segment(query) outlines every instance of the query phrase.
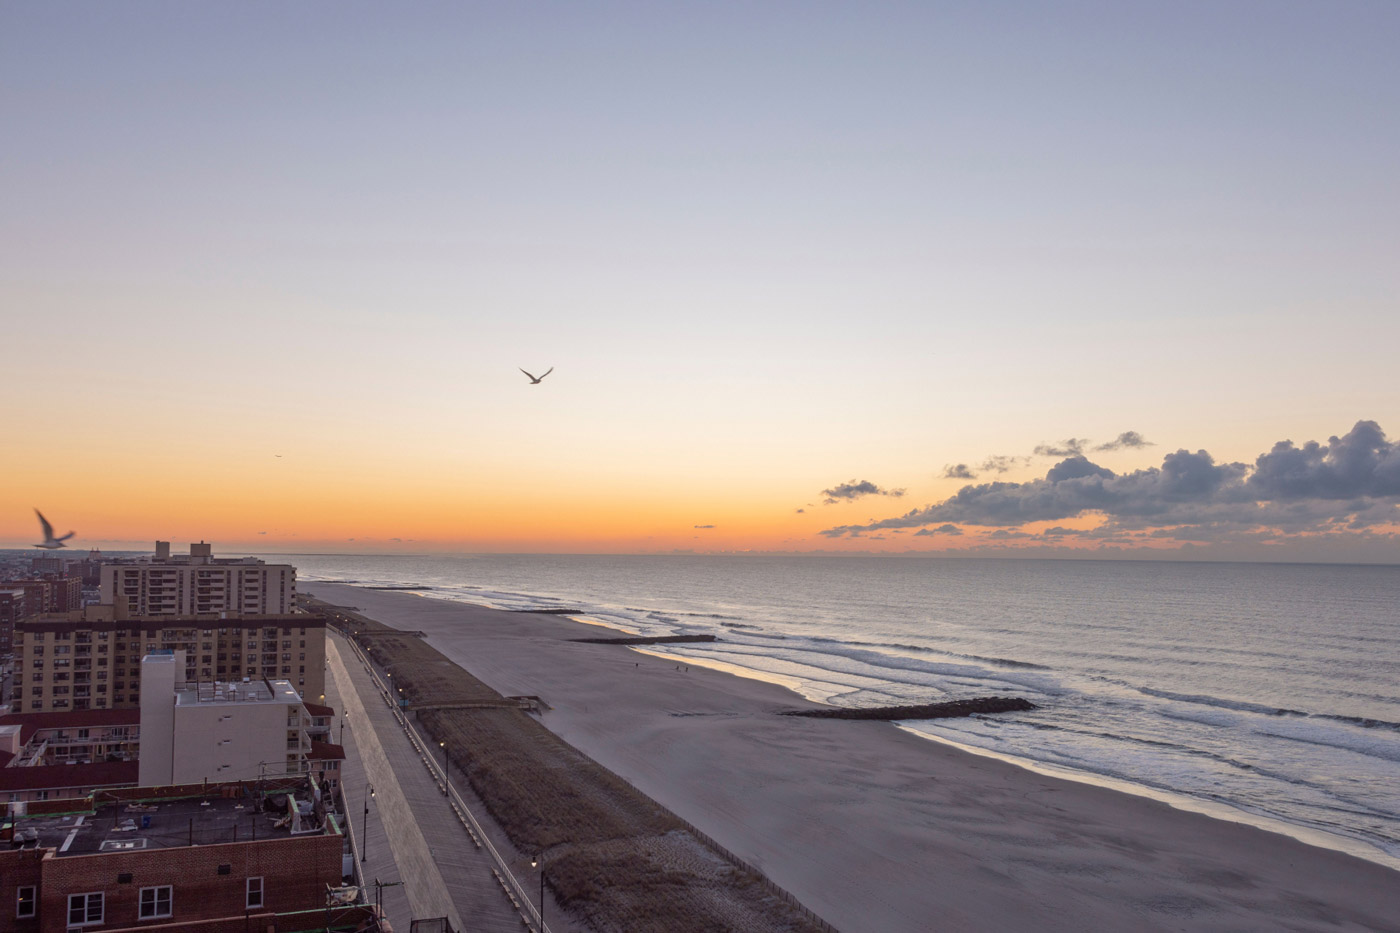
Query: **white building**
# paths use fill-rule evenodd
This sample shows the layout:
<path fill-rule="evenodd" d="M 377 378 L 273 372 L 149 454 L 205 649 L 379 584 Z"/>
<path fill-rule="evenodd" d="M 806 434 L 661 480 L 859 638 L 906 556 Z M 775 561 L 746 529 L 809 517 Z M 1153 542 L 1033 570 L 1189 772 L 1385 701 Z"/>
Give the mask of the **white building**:
<path fill-rule="evenodd" d="M 307 772 L 312 745 L 306 730 L 312 721 L 293 685 L 287 680 L 247 680 L 236 683 L 186 683 L 183 651 L 147 655 L 142 661 L 141 686 L 141 736 L 139 785 L 149 787 L 191 783 L 248 780 Z"/>
<path fill-rule="evenodd" d="M 231 614 L 284 614 L 292 611 L 296 589 L 296 569 L 291 565 L 272 565 L 255 558 L 213 558 L 210 543 L 190 544 L 190 554 L 171 556 L 169 542 L 157 542 L 154 557 L 109 561 L 101 565 L 101 603 L 113 605 L 118 618 L 224 612 Z"/>

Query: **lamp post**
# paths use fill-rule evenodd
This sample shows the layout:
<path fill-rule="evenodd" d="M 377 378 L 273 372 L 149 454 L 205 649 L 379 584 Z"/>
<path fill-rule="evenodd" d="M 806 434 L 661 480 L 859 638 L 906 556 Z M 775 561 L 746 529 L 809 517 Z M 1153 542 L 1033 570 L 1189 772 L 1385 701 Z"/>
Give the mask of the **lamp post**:
<path fill-rule="evenodd" d="M 372 784 L 366 783 L 366 794 L 364 799 L 363 820 L 362 827 L 363 827 L 361 847 L 361 860 L 363 864 L 367 859 L 367 821 L 369 810 L 369 801 L 375 794 Z"/>
<path fill-rule="evenodd" d="M 444 781 L 443 792 L 445 796 L 449 794 L 447 787 L 449 780 L 449 760 L 445 745 L 445 740 L 439 743 L 443 753 Z"/>
<path fill-rule="evenodd" d="M 540 933 L 544 933 L 545 922 L 544 921 L 544 910 L 545 872 L 543 864 L 543 856 L 541 852 L 537 857 L 531 859 L 531 868 L 538 866 L 540 869 L 540 888 L 539 905 Z"/>

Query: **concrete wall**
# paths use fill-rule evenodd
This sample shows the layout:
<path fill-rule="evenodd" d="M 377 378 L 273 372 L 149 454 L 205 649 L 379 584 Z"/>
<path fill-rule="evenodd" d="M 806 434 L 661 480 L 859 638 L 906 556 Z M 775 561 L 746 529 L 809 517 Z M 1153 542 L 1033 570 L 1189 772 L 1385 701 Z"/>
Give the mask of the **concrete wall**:
<path fill-rule="evenodd" d="M 184 663 L 182 652 L 176 654 L 146 656 L 141 663 L 141 743 L 138 784 L 145 787 L 165 786 L 173 783 L 175 702 L 175 694 L 177 679 L 177 655 L 179 659 L 179 679 L 183 680 Z"/>
<path fill-rule="evenodd" d="M 207 779 L 212 783 L 240 780 L 257 780 L 260 776 L 260 763 L 268 763 L 267 774 L 284 773 L 287 753 L 289 711 L 299 712 L 301 708 L 273 702 L 247 702 L 243 703 L 208 703 L 175 707 L 174 744 L 176 755 L 172 770 L 173 783 L 194 783 Z M 146 752 L 143 747 L 141 759 L 144 764 Z"/>

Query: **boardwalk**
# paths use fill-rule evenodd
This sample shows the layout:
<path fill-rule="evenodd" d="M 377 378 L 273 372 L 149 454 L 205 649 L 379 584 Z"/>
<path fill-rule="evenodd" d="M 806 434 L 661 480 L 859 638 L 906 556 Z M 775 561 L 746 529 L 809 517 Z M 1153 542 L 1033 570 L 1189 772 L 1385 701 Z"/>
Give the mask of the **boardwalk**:
<path fill-rule="evenodd" d="M 491 855 L 489 838 L 499 836 L 490 826 L 475 834 L 459 815 L 468 804 L 455 786 L 451 798 L 442 794 L 440 761 L 425 761 L 421 741 L 410 734 L 355 651 L 338 635 L 327 633 L 327 701 L 346 712 L 344 736 L 347 757 L 342 776 L 352 833 L 368 857 L 361 867 L 372 898 L 375 879 L 382 883 L 382 904 L 396 931 L 408 931 L 410 920 L 446 916 L 456 930 L 514 933 L 537 929 L 533 905 L 525 906 L 522 890 L 509 896 L 498 877 L 500 870 Z M 364 814 L 366 783 L 374 787 L 367 822 Z M 361 840 L 368 822 L 368 836 Z"/>

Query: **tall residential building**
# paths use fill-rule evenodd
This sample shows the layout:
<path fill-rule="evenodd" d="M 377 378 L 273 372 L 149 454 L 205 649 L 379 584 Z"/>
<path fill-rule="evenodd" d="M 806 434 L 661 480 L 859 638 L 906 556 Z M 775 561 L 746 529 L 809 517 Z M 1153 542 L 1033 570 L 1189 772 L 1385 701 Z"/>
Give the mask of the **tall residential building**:
<path fill-rule="evenodd" d="M 111 606 L 99 605 L 61 615 L 33 617 L 16 624 L 13 642 L 14 668 L 13 709 L 15 713 L 139 707 L 141 658 L 155 650 L 184 651 L 186 680 L 191 683 L 272 679 L 289 680 L 305 700 L 318 704 L 325 692 L 325 622 L 307 613 L 230 615 L 208 614 L 122 618 Z"/>
<path fill-rule="evenodd" d="M 101 569 L 101 603 L 114 606 L 118 617 L 191 615 L 199 613 L 274 614 L 291 612 L 295 603 L 296 568 L 286 564 L 271 565 L 255 558 L 214 558 L 210 543 L 190 544 L 190 554 L 171 556 L 169 542 L 157 542 L 154 557 L 105 561 Z"/>
<path fill-rule="evenodd" d="M 25 589 L 0 583 L 0 661 L 12 654 L 14 625 L 30 615 L 30 598 Z"/>
<path fill-rule="evenodd" d="M 5 589 L 23 589 L 28 597 L 29 612 L 33 614 L 70 611 L 82 607 L 82 585 L 80 576 L 66 576 L 62 574 L 47 574 L 42 576 L 10 580 L 0 584 Z"/>

